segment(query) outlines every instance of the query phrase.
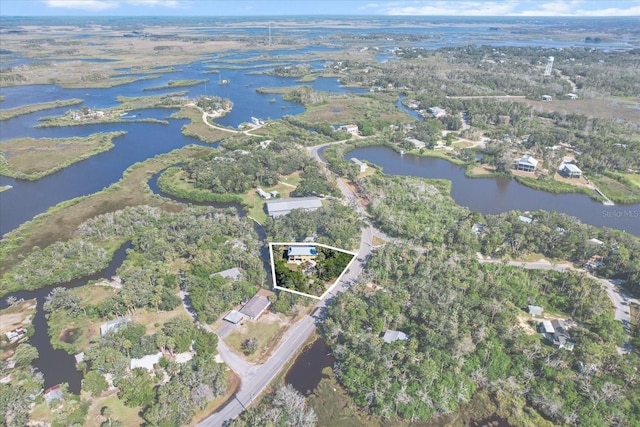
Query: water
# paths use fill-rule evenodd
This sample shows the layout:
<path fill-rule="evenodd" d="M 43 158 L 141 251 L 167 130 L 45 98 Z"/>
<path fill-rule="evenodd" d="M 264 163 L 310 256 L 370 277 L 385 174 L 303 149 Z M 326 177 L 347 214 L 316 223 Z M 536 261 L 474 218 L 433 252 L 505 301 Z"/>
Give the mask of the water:
<path fill-rule="evenodd" d="M 585 223 L 600 227 L 606 227 L 622 230 L 640 237 L 640 204 L 619 206 L 605 206 L 581 194 L 554 194 L 529 188 L 509 178 L 466 178 L 465 167 L 457 166 L 443 159 L 407 155 L 401 155 L 388 147 L 380 146 L 358 148 L 346 154 L 345 158 L 355 157 L 362 160 L 366 160 L 383 168 L 384 174 L 446 179 L 452 181 L 451 195 L 457 203 L 481 214 L 496 214 L 512 210 L 527 211 L 544 210 L 560 212 L 576 217 Z"/>
<path fill-rule="evenodd" d="M 318 385 L 322 378 L 327 377 L 321 372 L 324 368 L 329 367 L 333 368 L 335 360 L 330 354 L 330 350 L 323 339 L 318 339 L 306 347 L 295 360 L 285 377 L 285 383 L 290 384 L 299 392 L 308 397 Z"/>
<path fill-rule="evenodd" d="M 37 310 L 30 327 L 34 330 L 33 336 L 29 339 L 29 343 L 38 349 L 39 357 L 33 364 L 44 376 L 44 389 L 65 382 L 69 383 L 69 391 L 76 394 L 80 392 L 83 373 L 75 369 L 75 357 L 62 350 L 57 350 L 52 347 L 48 331 L 48 324 L 43 305 L 47 297 L 53 288 L 57 287 L 74 288 L 85 285 L 90 281 L 113 276 L 126 258 L 126 250 L 132 247 L 129 242 L 120 247 L 115 253 L 113 258 L 106 269 L 89 276 L 33 291 L 19 291 L 5 296 L 0 302 L 0 309 L 7 308 L 6 298 L 12 296 L 18 299 L 36 299 Z"/>

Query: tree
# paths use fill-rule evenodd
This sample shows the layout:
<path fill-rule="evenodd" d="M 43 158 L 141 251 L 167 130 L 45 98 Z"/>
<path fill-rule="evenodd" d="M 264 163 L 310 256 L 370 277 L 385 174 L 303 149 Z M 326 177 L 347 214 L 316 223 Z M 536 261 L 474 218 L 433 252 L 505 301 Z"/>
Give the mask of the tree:
<path fill-rule="evenodd" d="M 24 366 L 30 365 L 33 361 L 39 358 L 39 354 L 37 348 L 30 344 L 26 343 L 21 343 L 16 349 L 14 355 L 14 359 L 17 365 Z"/>
<path fill-rule="evenodd" d="M 145 407 L 151 404 L 155 398 L 154 381 L 149 373 L 144 368 L 136 368 L 130 376 L 123 378 L 115 383 L 120 390 L 118 396 L 124 401 L 126 406 L 130 407 L 141 406 Z"/>
<path fill-rule="evenodd" d="M 92 396 L 98 396 L 104 391 L 108 388 L 108 384 L 106 380 L 103 375 L 96 371 L 92 370 L 87 373 L 84 377 L 82 384 L 83 389 L 91 393 Z"/>
<path fill-rule="evenodd" d="M 242 349 L 245 355 L 249 355 L 254 354 L 258 347 L 258 342 L 256 338 L 251 338 L 243 341 L 241 345 L 241 349 Z"/>

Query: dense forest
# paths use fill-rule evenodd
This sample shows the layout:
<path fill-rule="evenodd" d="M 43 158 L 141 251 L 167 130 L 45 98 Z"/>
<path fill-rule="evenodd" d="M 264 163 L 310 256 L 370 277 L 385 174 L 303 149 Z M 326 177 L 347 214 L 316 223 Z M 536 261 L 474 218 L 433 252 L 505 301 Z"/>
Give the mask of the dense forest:
<path fill-rule="evenodd" d="M 542 213 L 530 225 L 532 232 L 523 234 L 516 216 L 508 214 L 486 219 L 492 229 L 483 237 L 471 232 L 471 224 L 482 217 L 456 205 L 448 196 L 448 187 L 441 182 L 399 177 L 374 176 L 360 182 L 362 192 L 370 197 L 369 210 L 375 223 L 389 234 L 406 239 L 406 244 L 388 245 L 376 252 L 368 262 L 365 276 L 354 291 L 342 294 L 328 310 L 328 319 L 321 327 L 322 334 L 334 351 L 337 376 L 359 405 L 385 418 L 422 419 L 455 411 L 478 390 L 487 389 L 495 394 L 504 415 L 517 425 L 543 425 L 546 420 L 573 425 L 634 425 L 640 409 L 636 391 L 639 378 L 632 367 L 639 362 L 635 354 L 620 356 L 615 349 L 626 339 L 621 325 L 613 319 L 608 298 L 600 285 L 578 273 L 566 273 L 531 271 L 498 265 L 479 264 L 475 259 L 475 250 L 490 249 L 490 241 L 505 249 L 521 238 L 524 250 L 551 250 L 554 246 L 541 240 L 584 242 L 595 229 L 577 224 L 575 219 Z M 574 350 L 555 349 L 536 333 L 538 323 L 524 311 L 528 304 L 538 304 L 555 316 L 572 320 L 571 335 L 576 342 Z M 385 343 L 380 336 L 385 330 L 401 330 L 410 340 Z M 577 259 L 588 255 L 579 243 L 572 253 Z M 549 226 L 568 226 L 569 233 L 549 232 Z M 637 239 L 631 238 L 624 244 L 637 245 Z M 613 232 L 609 239 L 623 236 Z M 607 239 L 607 231 L 597 236 Z M 364 286 L 371 281 L 377 286 Z"/>

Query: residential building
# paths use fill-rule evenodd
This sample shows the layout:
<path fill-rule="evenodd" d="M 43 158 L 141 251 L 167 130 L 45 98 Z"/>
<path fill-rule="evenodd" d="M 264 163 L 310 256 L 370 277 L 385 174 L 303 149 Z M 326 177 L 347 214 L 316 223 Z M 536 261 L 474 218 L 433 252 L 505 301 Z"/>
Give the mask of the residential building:
<path fill-rule="evenodd" d="M 569 178 L 580 178 L 582 173 L 580 169 L 574 164 L 568 163 L 562 163 L 558 171 L 562 176 Z"/>
<path fill-rule="evenodd" d="M 359 167 L 359 172 L 365 172 L 368 167 L 369 166 L 358 159 L 354 157 L 349 160 L 357 166 Z"/>
<path fill-rule="evenodd" d="M 558 349 L 564 348 L 570 351 L 574 349 L 573 348 L 575 343 L 571 338 L 568 332 L 566 325 L 564 321 L 559 319 L 556 319 L 551 322 L 554 328 L 555 332 L 552 337 L 554 347 Z"/>
<path fill-rule="evenodd" d="M 271 303 L 268 298 L 259 294 L 257 294 L 249 300 L 239 311 L 239 313 L 253 320 L 257 320 L 269 306 Z"/>
<path fill-rule="evenodd" d="M 105 323 L 100 326 L 100 332 L 103 337 L 110 332 L 115 333 L 127 325 L 131 321 L 131 317 L 126 316 L 128 317 L 118 318 Z"/>
<path fill-rule="evenodd" d="M 401 331 L 388 330 L 384 333 L 383 340 L 387 343 L 391 343 L 399 340 L 404 341 L 408 341 L 408 337 L 405 333 Z"/>
<path fill-rule="evenodd" d="M 446 110 L 440 107 L 432 107 L 427 110 L 431 114 L 433 118 L 439 119 L 447 116 L 447 114 Z"/>
<path fill-rule="evenodd" d="M 5 334 L 7 338 L 10 343 L 14 343 L 18 341 L 25 336 L 26 336 L 27 331 L 24 327 L 20 327 L 10 331 Z"/>
<path fill-rule="evenodd" d="M 571 100 L 575 100 L 578 99 L 578 95 L 574 93 L 570 93 L 566 94 L 566 97 Z"/>
<path fill-rule="evenodd" d="M 516 170 L 528 172 L 535 172 L 538 162 L 538 160 L 527 154 L 516 161 L 516 165 L 515 166 Z"/>
<path fill-rule="evenodd" d="M 529 217 L 523 216 L 519 216 L 518 219 L 522 222 L 526 223 L 527 224 L 531 224 L 533 221 L 533 219 Z"/>
<path fill-rule="evenodd" d="M 56 401 L 60 402 L 64 401 L 63 392 L 59 384 L 51 387 L 44 391 L 43 396 L 48 406 L 53 402 Z"/>
<path fill-rule="evenodd" d="M 288 262 L 307 262 L 316 259 L 317 255 L 317 249 L 313 246 L 289 246 L 287 252 Z"/>
<path fill-rule="evenodd" d="M 273 201 L 269 201 L 266 203 L 269 216 L 274 217 L 285 215 L 289 214 L 293 209 L 314 210 L 319 208 L 322 206 L 321 199 L 317 197 L 301 197 L 299 198 L 280 199 Z"/>
<path fill-rule="evenodd" d="M 215 276 L 220 276 L 224 278 L 228 278 L 236 281 L 240 279 L 242 273 L 240 269 L 236 267 L 234 267 L 229 269 L 212 274 L 210 277 Z"/>
<path fill-rule="evenodd" d="M 479 223 L 474 223 L 472 226 L 472 231 L 477 234 L 481 234 L 483 233 L 486 226 L 485 224 Z"/>
<path fill-rule="evenodd" d="M 353 124 L 348 124 L 350 125 L 343 125 L 338 128 L 341 132 L 342 131 L 346 132 L 352 135 L 358 135 L 359 131 L 359 129 L 357 125 Z"/>
<path fill-rule="evenodd" d="M 551 95 L 542 95 L 542 100 L 545 101 L 552 101 L 552 99 L 553 99 Z"/>

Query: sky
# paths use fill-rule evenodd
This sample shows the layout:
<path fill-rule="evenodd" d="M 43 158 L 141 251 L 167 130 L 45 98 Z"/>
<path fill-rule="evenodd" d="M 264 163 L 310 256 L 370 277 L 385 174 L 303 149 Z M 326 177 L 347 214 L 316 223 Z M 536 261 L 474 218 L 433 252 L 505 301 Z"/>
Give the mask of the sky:
<path fill-rule="evenodd" d="M 0 0 L 0 16 L 188 16 L 276 16 L 299 15 L 377 15 L 440 16 L 579 16 L 583 17 L 596 16 L 640 16 L 640 0 L 440 0 L 397 0 L 391 1 L 359 0 L 154 0 Z"/>

